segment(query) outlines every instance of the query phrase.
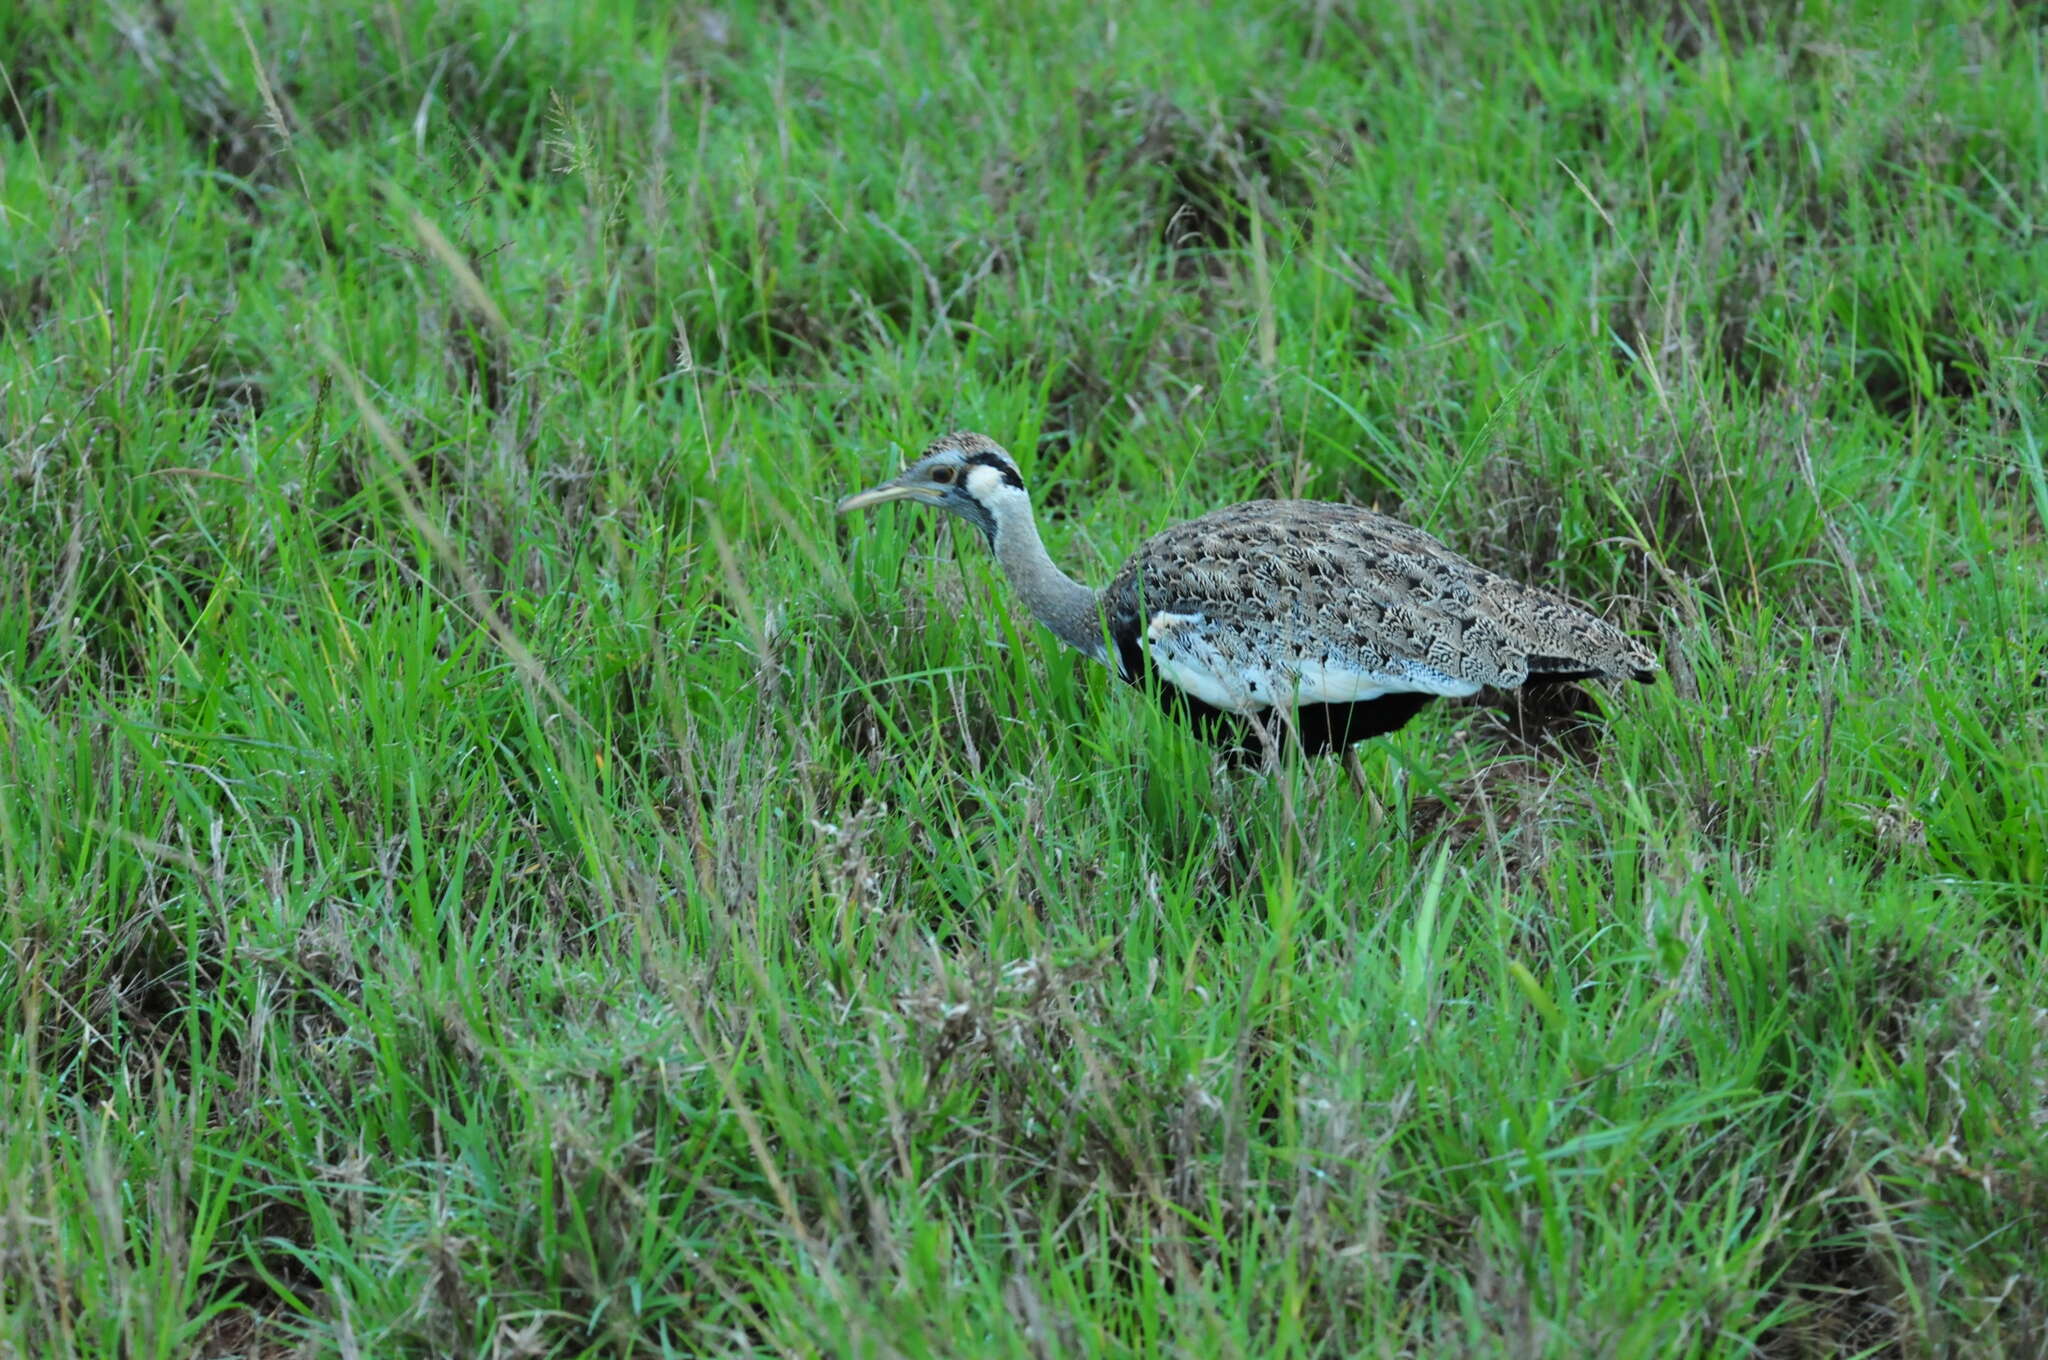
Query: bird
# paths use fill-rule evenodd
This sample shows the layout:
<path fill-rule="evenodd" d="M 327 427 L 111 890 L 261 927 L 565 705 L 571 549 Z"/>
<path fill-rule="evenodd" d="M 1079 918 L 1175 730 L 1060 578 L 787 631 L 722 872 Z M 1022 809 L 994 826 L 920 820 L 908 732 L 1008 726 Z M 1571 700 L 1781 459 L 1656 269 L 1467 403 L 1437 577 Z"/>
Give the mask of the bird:
<path fill-rule="evenodd" d="M 923 503 L 962 519 L 983 537 L 1030 614 L 1061 641 L 1135 686 L 1152 690 L 1165 708 L 1227 751 L 1275 753 L 1275 725 L 1310 756 L 1349 751 L 1355 743 L 1399 730 L 1435 698 L 1593 678 L 1652 682 L 1660 663 L 1645 645 L 1557 594 L 1487 571 L 1419 528 L 1373 510 L 1329 501 L 1265 499 L 1236 504 L 1169 526 L 1144 541 L 1102 589 L 1092 589 L 1062 572 L 1044 548 L 1024 480 L 1006 449 L 983 434 L 961 431 L 939 437 L 897 476 L 839 501 L 840 514 L 898 501 Z"/>

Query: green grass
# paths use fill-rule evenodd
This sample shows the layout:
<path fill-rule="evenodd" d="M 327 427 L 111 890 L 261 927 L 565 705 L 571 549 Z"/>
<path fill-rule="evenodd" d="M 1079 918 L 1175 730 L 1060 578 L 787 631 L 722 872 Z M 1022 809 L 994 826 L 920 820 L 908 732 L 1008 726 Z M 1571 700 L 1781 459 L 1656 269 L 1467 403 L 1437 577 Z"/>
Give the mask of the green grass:
<path fill-rule="evenodd" d="M 1509 21 L 1491 5 L 512 5 L 83 6 L 28 0 L 0 21 L 0 1355 L 2038 1355 L 2048 1343 L 2048 916 L 2048 230 L 2044 30 L 2032 6 L 1544 0 Z M 907 507 L 837 520 L 831 502 L 955 427 L 990 432 L 1021 459 L 1056 557 L 1099 582 L 1148 529 L 1252 493 L 1348 498 L 1401 512 L 1487 565 L 1576 594 L 1656 645 L 1669 679 L 1599 696 L 1596 731 L 1529 749 L 1490 710 L 1446 705 L 1363 751 L 1364 796 L 1331 761 L 1239 776 L 1021 615 L 982 548 Z"/>

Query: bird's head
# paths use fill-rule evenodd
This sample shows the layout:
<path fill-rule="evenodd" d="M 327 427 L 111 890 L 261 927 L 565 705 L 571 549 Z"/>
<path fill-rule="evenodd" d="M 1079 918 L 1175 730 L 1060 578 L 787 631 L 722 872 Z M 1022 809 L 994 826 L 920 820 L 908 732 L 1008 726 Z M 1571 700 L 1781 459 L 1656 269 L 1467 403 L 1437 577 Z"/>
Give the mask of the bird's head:
<path fill-rule="evenodd" d="M 896 500 L 912 500 L 937 507 L 968 521 L 994 546 L 1000 525 L 1017 509 L 1029 507 L 1021 477 L 1009 455 L 993 441 L 979 434 L 960 432 L 940 437 L 898 476 L 841 501 L 837 507 L 840 514 Z"/>

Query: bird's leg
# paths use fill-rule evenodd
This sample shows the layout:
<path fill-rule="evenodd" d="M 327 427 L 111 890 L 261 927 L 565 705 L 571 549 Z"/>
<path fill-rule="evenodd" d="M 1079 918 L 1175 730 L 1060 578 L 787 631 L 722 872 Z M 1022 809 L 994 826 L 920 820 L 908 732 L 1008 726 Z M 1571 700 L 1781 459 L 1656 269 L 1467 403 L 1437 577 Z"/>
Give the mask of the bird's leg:
<path fill-rule="evenodd" d="M 1281 736 L 1293 727 L 1291 710 L 1275 708 L 1265 712 L 1274 719 L 1270 727 L 1257 712 L 1246 712 L 1245 717 L 1259 737 L 1263 749 L 1262 774 L 1274 780 L 1281 802 L 1281 823 L 1290 835 L 1296 852 L 1305 860 L 1309 852 L 1306 838 L 1296 814 L 1293 796 L 1292 781 L 1281 768 L 1283 757 Z M 1297 729 L 1295 735 L 1299 745 L 1299 734 Z"/>
<path fill-rule="evenodd" d="M 1344 766 L 1356 791 L 1366 804 L 1369 822 L 1376 824 L 1385 816 L 1384 809 L 1367 783 L 1357 745 L 1346 747 L 1344 758 Z"/>
<path fill-rule="evenodd" d="M 1247 712 L 1243 715 L 1259 740 L 1262 753 L 1261 772 L 1270 776 L 1278 770 L 1281 758 L 1280 743 L 1275 734 L 1257 712 Z M 1267 713 L 1275 712 L 1269 709 Z"/>

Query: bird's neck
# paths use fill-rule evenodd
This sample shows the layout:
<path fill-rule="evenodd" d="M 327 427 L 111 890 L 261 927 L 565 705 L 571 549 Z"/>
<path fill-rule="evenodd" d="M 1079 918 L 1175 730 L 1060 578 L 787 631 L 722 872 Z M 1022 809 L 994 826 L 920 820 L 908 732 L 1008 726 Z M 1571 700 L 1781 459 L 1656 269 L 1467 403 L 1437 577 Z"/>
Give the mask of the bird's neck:
<path fill-rule="evenodd" d="M 990 508 L 995 523 L 994 552 L 1012 586 L 1035 618 L 1064 642 L 1100 663 L 1106 658 L 1097 592 L 1067 576 L 1051 559 L 1041 541 L 1027 495 L 1013 489 Z"/>

